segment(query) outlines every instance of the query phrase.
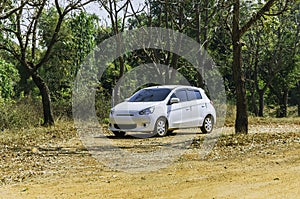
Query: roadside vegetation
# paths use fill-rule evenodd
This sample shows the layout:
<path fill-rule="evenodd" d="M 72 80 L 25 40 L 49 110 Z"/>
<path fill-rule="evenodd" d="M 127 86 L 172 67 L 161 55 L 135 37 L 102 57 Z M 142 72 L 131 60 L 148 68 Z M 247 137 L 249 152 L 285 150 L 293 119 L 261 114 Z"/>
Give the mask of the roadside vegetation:
<path fill-rule="evenodd" d="M 132 1 L 120 2 L 116 0 L 103 1 L 99 0 L 89 0 L 67 1 L 63 4 L 57 0 L 51 1 L 43 0 L 38 3 L 34 1 L 6 1 L 0 3 L 0 130 L 41 125 L 48 126 L 63 118 L 72 118 L 72 91 L 74 79 L 81 65 L 87 56 L 99 43 L 116 34 L 143 27 L 154 27 L 169 28 L 182 33 L 194 39 L 210 54 L 223 77 L 227 96 L 227 101 L 233 108 L 234 113 L 230 113 L 230 117 L 234 117 L 235 133 L 247 133 L 248 116 L 272 117 L 283 118 L 300 114 L 299 21 L 299 1 L 281 1 L 271 0 L 263 2 L 239 1 L 220 1 L 210 0 L 202 2 L 190 1 L 150 1 L 146 0 L 139 7 L 134 6 Z M 174 53 L 151 49 L 143 49 L 122 55 L 112 62 L 107 64 L 106 68 L 96 87 L 96 108 L 100 120 L 105 122 L 111 103 L 112 93 L 118 81 L 128 72 L 142 64 L 150 62 L 166 65 L 178 71 L 194 86 L 205 87 L 205 81 L 199 71 L 195 71 L 184 58 L 178 56 Z M 109 22 L 105 25 L 99 16 L 89 13 L 85 8 L 88 4 L 106 12 Z M 166 75 L 165 83 L 174 77 Z M 136 86 L 136 81 L 132 80 L 130 86 Z"/>

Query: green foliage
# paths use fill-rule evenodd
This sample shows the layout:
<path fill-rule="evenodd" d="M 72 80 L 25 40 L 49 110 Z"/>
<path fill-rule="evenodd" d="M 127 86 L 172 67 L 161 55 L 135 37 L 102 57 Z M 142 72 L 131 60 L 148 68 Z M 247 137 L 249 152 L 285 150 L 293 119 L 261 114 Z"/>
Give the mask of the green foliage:
<path fill-rule="evenodd" d="M 9 99 L 13 97 L 14 97 L 14 87 L 19 80 L 18 73 L 17 71 L 12 64 L 10 64 L 0 58 L 0 98 Z"/>
<path fill-rule="evenodd" d="M 77 67 L 78 66 L 79 66 L 91 50 L 95 47 L 96 41 L 96 37 L 98 33 L 98 29 L 97 22 L 99 20 L 97 16 L 95 15 L 90 15 L 85 12 L 81 12 L 77 14 L 73 14 L 73 16 L 67 21 L 69 29 L 72 31 L 72 50 L 75 51 L 74 61 Z"/>
<path fill-rule="evenodd" d="M 45 67 L 41 68 L 40 72 L 45 79 L 51 92 L 51 96 L 54 102 L 61 101 L 65 103 L 71 98 L 72 84 L 79 68 L 81 63 L 83 62 L 85 58 L 94 47 L 96 42 L 96 38 L 98 30 L 97 23 L 98 18 L 94 15 L 91 15 L 85 12 L 80 12 L 78 13 L 74 13 L 64 21 L 59 36 L 59 40 L 54 47 L 53 52 Z M 40 33 L 43 40 L 42 45 L 47 46 L 51 39 L 51 35 L 55 28 L 55 21 L 57 20 L 58 16 L 54 9 L 49 9 L 47 12 L 43 13 L 42 20 L 40 27 Z"/>
<path fill-rule="evenodd" d="M 264 93 L 263 101 L 269 106 L 278 107 L 278 110 L 286 109 L 287 100 L 284 100 L 282 96 L 287 94 L 289 90 L 295 87 L 297 82 L 300 77 L 297 67 L 297 54 L 299 54 L 299 26 L 298 22 L 299 18 L 299 3 L 291 7 L 281 15 L 275 16 L 266 16 L 263 21 L 260 21 L 251 28 L 244 37 L 243 56 L 243 60 L 246 76 L 249 101 L 251 102 L 250 110 L 254 111 L 259 98 L 259 91 Z"/>

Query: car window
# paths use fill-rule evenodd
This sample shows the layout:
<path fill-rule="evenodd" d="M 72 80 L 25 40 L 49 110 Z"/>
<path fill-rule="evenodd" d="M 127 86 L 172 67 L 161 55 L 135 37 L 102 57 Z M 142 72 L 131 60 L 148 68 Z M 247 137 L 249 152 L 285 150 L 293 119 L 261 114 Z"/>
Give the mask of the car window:
<path fill-rule="evenodd" d="M 176 97 L 180 99 L 180 102 L 184 102 L 187 101 L 187 95 L 185 90 L 179 90 L 175 92 Z"/>
<path fill-rule="evenodd" d="M 202 99 L 202 98 L 201 94 L 199 90 L 187 90 L 188 99 L 189 101 L 193 100 Z"/>
<path fill-rule="evenodd" d="M 168 95 L 171 91 L 171 89 L 163 88 L 155 88 L 151 89 L 143 89 L 134 94 L 129 100 L 129 102 L 146 102 L 159 101 L 163 101 Z"/>
<path fill-rule="evenodd" d="M 199 90 L 194 90 L 194 92 L 197 100 L 198 99 L 202 99 L 202 96 Z"/>

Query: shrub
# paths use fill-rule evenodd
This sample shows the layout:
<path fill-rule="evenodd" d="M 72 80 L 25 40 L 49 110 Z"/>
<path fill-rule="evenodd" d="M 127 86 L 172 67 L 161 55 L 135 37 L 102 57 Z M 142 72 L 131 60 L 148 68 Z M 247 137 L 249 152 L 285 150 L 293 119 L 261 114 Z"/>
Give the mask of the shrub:
<path fill-rule="evenodd" d="M 11 100 L 4 100 L 0 97 L 0 130 L 9 129 L 24 128 L 28 128 L 28 127 L 40 124 L 42 119 L 42 114 L 40 110 L 42 110 L 42 108 L 41 104 L 30 98 L 24 98 L 16 102 L 17 101 Z"/>

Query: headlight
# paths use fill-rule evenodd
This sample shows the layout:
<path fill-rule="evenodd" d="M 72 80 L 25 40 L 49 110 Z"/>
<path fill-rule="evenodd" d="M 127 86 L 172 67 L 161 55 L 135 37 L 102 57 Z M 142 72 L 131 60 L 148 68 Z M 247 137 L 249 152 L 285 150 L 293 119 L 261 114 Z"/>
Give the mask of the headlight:
<path fill-rule="evenodd" d="M 113 115 L 115 110 L 113 109 L 111 109 L 110 112 L 111 115 Z"/>
<path fill-rule="evenodd" d="M 139 111 L 139 114 L 142 115 L 148 115 L 153 113 L 155 108 L 154 107 L 151 107 L 147 108 L 143 110 Z"/>

